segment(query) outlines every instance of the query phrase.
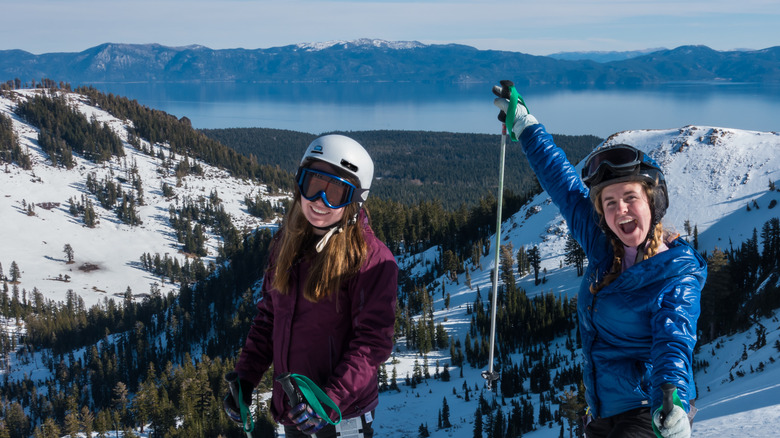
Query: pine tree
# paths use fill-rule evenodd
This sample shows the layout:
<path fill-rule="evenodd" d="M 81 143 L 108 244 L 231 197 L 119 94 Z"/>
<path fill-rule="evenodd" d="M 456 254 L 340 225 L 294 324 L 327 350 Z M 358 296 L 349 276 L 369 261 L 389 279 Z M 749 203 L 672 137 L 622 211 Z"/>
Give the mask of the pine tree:
<path fill-rule="evenodd" d="M 481 269 L 481 258 L 482 254 L 481 249 L 482 244 L 478 241 L 473 244 L 471 254 L 472 263 L 479 269 Z"/>
<path fill-rule="evenodd" d="M 538 285 L 540 282 L 539 277 L 539 273 L 541 265 L 541 260 L 540 251 L 537 245 L 528 251 L 528 261 L 534 272 L 535 281 L 535 285 Z"/>
<path fill-rule="evenodd" d="M 400 392 L 400 389 L 397 382 L 397 370 L 396 365 L 394 365 L 392 370 L 390 384 L 390 389 L 396 390 L 396 391 Z"/>
<path fill-rule="evenodd" d="M 16 262 L 17 261 L 12 261 L 10 271 L 9 273 L 10 277 L 11 283 L 17 283 L 17 282 L 21 277 L 21 272 Z"/>
<path fill-rule="evenodd" d="M 24 411 L 24 409 L 18 402 L 12 402 L 9 404 L 3 406 L 4 414 L 4 419 L 5 427 L 9 432 L 12 437 L 25 437 L 29 435 L 30 429 L 30 421 Z"/>
<path fill-rule="evenodd" d="M 450 422 L 450 412 L 449 407 L 447 403 L 446 397 L 444 397 L 443 400 L 441 412 L 441 428 L 449 428 L 453 426 Z"/>
<path fill-rule="evenodd" d="M 117 425 L 123 425 L 126 418 L 127 409 L 129 402 L 128 396 L 129 392 L 127 387 L 122 381 L 117 382 L 112 391 L 112 397 L 111 401 L 116 417 L 115 421 Z"/>
<path fill-rule="evenodd" d="M 442 323 L 438 323 L 436 327 L 435 337 L 436 341 L 436 345 L 437 349 L 444 349 L 448 347 L 449 339 L 447 332 Z"/>
<path fill-rule="evenodd" d="M 68 265 L 73 263 L 74 255 L 74 251 L 72 247 L 69 243 L 66 243 L 63 249 L 66 255 Z"/>
<path fill-rule="evenodd" d="M 43 423 L 40 427 L 36 427 L 35 431 L 33 435 L 34 438 L 51 438 L 60 437 L 62 433 L 60 428 L 53 418 L 49 417 Z"/>
<path fill-rule="evenodd" d="M 505 418 L 501 406 L 499 406 L 497 410 L 492 424 L 493 428 L 493 438 L 505 438 Z"/>
<path fill-rule="evenodd" d="M 141 384 L 139 389 L 136 393 L 133 402 L 132 409 L 134 418 L 140 423 L 142 433 L 145 424 L 150 420 L 151 413 L 154 409 L 156 404 L 157 384 L 155 381 L 155 373 L 154 364 L 150 363 L 147 369 L 146 378 Z"/>
<path fill-rule="evenodd" d="M 780 267 L 780 239 L 780 218 L 775 217 L 766 222 L 765 223 L 762 228 L 761 236 L 763 244 L 762 243 L 761 264 L 763 273 L 767 274 L 777 267 Z"/>
<path fill-rule="evenodd" d="M 707 258 L 708 270 L 708 279 L 702 291 L 702 311 L 699 324 L 704 334 L 703 341 L 714 339 L 723 332 L 723 326 L 728 321 L 735 319 L 734 310 L 739 307 L 734 297 L 735 286 L 732 281 L 731 271 L 728 258 L 724 252 L 715 248 Z"/>
<path fill-rule="evenodd" d="M 413 367 L 412 380 L 412 388 L 416 387 L 417 384 L 422 382 L 423 380 L 422 373 L 422 369 L 418 360 L 416 359 L 415 359 Z"/>
<path fill-rule="evenodd" d="M 514 264 L 513 253 L 513 245 L 510 243 L 506 245 L 500 245 L 500 259 L 501 279 L 504 283 L 504 289 L 513 289 L 515 286 L 515 281 L 513 268 Z"/>
<path fill-rule="evenodd" d="M 92 437 L 93 426 L 94 422 L 94 415 L 90 409 L 86 406 L 82 406 L 80 414 L 80 420 L 82 429 L 86 437 Z"/>
<path fill-rule="evenodd" d="M 84 222 L 87 227 L 92 228 L 96 227 L 97 217 L 94 208 L 93 204 L 92 204 L 91 200 L 87 199 L 84 209 Z"/>
<path fill-rule="evenodd" d="M 5 424 L 4 420 L 0 420 L 0 438 L 11 438 L 10 433 L 8 429 Z"/>
<path fill-rule="evenodd" d="M 522 276 L 529 272 L 529 266 L 527 253 L 524 246 L 521 246 L 518 250 L 516 255 L 517 267 L 519 275 Z"/>
<path fill-rule="evenodd" d="M 443 382 L 447 382 L 450 381 L 451 376 L 449 370 L 448 364 L 446 362 L 443 366 L 443 369 L 440 375 L 440 377 Z"/>
<path fill-rule="evenodd" d="M 64 432 L 71 437 L 75 437 L 80 431 L 80 423 L 78 413 L 77 411 L 69 411 L 65 417 L 65 427 Z"/>
<path fill-rule="evenodd" d="M 388 376 L 386 367 L 386 363 L 381 363 L 378 373 L 378 379 L 379 391 L 382 392 L 389 390 Z"/>
<path fill-rule="evenodd" d="M 478 406 L 475 413 L 474 419 L 473 438 L 483 438 L 483 423 L 482 414 L 480 409 Z"/>
<path fill-rule="evenodd" d="M 584 272 L 584 264 L 586 256 L 584 251 L 576 240 L 569 234 L 566 241 L 565 248 L 565 263 L 569 265 L 575 265 L 578 276 L 582 276 Z"/>

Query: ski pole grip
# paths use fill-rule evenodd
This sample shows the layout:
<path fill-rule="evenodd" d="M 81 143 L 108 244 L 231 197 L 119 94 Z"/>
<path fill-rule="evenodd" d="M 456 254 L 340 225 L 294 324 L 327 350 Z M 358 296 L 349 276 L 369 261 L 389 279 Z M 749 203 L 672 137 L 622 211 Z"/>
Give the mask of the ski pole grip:
<path fill-rule="evenodd" d="M 243 395 L 241 390 L 238 373 L 234 371 L 231 371 L 226 374 L 224 378 L 228 385 L 230 393 L 236 403 L 240 413 L 244 431 L 246 432 L 247 436 L 251 438 L 251 433 L 254 429 L 254 422 L 249 411 L 249 406 L 247 406 L 243 399 Z"/>
<path fill-rule="evenodd" d="M 229 390 L 237 405 L 237 407 L 242 400 L 239 398 L 238 375 L 236 371 L 231 371 L 225 375 L 225 380 L 228 384 Z"/>
<path fill-rule="evenodd" d="M 677 389 L 675 385 L 671 383 L 666 383 L 661 386 L 663 393 L 662 413 L 661 417 L 662 421 L 665 420 L 666 416 L 671 412 L 675 405 L 674 401 L 674 397 L 676 389 Z"/>
<path fill-rule="evenodd" d="M 292 374 L 288 372 L 283 374 L 276 378 L 276 381 L 280 383 L 285 393 L 288 397 L 290 406 L 293 407 L 300 403 L 300 398 L 292 382 Z"/>

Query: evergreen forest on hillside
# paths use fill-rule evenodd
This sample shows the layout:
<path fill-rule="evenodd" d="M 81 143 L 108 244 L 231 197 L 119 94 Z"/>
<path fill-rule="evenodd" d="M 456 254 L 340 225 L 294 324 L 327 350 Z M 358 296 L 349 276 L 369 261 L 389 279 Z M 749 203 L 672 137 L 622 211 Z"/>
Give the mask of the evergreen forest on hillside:
<path fill-rule="evenodd" d="M 90 307 L 74 292 L 63 302 L 50 301 L 41 290 L 25 290 L 22 265 L 0 266 L 0 318 L 27 327 L 21 339 L 6 331 L 0 332 L 0 367 L 7 368 L 11 360 L 50 372 L 42 383 L 29 376 L 13 381 L 5 373 L 0 390 L 0 438 L 44 438 L 93 433 L 105 438 L 110 431 L 142 430 L 154 437 L 246 437 L 222 412 L 222 399 L 228 391 L 223 376 L 231 370 L 255 313 L 256 285 L 262 274 L 272 238 L 270 230 L 238 231 L 219 208 L 216 195 L 200 206 L 187 201 L 167 213 L 182 246 L 198 254 L 200 233 L 190 224 L 214 228 L 223 240 L 217 260 L 219 267 L 197 263 L 177 271 L 148 253 L 141 256 L 141 264 L 163 282 L 180 284 L 178 294 L 128 289 L 120 302 L 110 299 Z M 401 271 L 395 337 L 421 358 L 412 375 L 399 376 L 393 365 L 382 366 L 378 382 L 382 391 L 408 391 L 430 379 L 448 381 L 450 366 L 484 368 L 487 363 L 489 292 L 472 286 L 466 260 L 478 267 L 492 244 L 488 238 L 495 228 L 496 200 L 489 182 L 497 169 L 497 156 L 473 166 L 486 174 L 461 181 L 469 159 L 483 158 L 480 147 L 498 149 L 498 136 L 438 133 L 381 131 L 350 133 L 376 157 L 377 168 L 386 169 L 368 205 L 376 232 L 396 254 L 413 254 L 438 244 L 439 257 L 421 277 Z M 579 345 L 575 299 L 544 292 L 544 273 L 539 271 L 539 249 L 501 245 L 500 273 L 502 282 L 497 301 L 498 368 L 501 378 L 493 390 L 502 404 L 486 402 L 483 389 L 466 386 L 453 388 L 452 397 L 475 401 L 474 437 L 516 438 L 539 427 L 560 427 L 561 437 L 575 431 L 582 404 L 581 369 L 574 357 Z M 244 147 L 238 140 L 215 139 L 230 132 L 207 132 L 207 136 L 193 129 L 184 121 L 117 96 L 106 96 L 92 89 L 79 89 L 89 101 L 133 123 L 136 137 L 173 145 L 178 156 L 196 158 L 229 169 L 240 177 L 271 181 L 279 191 L 291 190 L 291 173 L 312 135 L 287 131 L 247 130 Z M 700 325 L 703 342 L 746 328 L 757 318 L 779 307 L 780 219 L 774 218 L 753 232 L 752 238 L 706 254 L 710 278 L 705 287 Z M 46 150 L 54 165 L 66 168 L 68 154 L 89 154 L 96 159 L 109 159 L 115 149 L 82 149 L 68 141 L 73 126 L 102 137 L 104 128 L 66 113 L 54 96 L 22 106 L 23 116 L 39 125 L 54 123 L 54 147 Z M 466 286 L 475 292 L 467 310 L 472 320 L 465 338 L 456 338 L 432 318 L 434 297 L 441 296 L 449 307 L 447 284 L 436 279 L 456 279 L 465 272 Z M 518 171 L 504 198 L 504 215 L 514 214 L 539 190 L 531 175 L 517 169 L 526 166 L 524 157 L 507 158 L 508 168 Z M 28 168 L 30 161 L 21 148 L 7 118 L 0 118 L 0 165 Z M 274 427 L 266 405 L 255 405 L 256 436 L 267 436 Z M 598 139 L 571 139 L 566 152 L 575 161 L 586 154 Z M 95 205 L 116 208 L 120 198 L 104 199 L 97 194 L 108 192 L 107 183 L 93 180 Z M 437 373 L 431 374 L 428 352 L 448 349 L 452 361 L 436 365 Z M 533 298 L 515 282 L 515 276 L 533 274 L 537 280 Z M 450 428 L 446 398 L 439 419 L 419 419 L 443 429 Z M 547 348 L 554 339 L 563 340 L 567 354 L 550 355 Z M 576 245 L 567 246 L 567 263 L 581 263 Z M 430 195 L 447 186 L 452 201 L 445 203 Z M 410 187 L 428 187 L 418 197 L 405 195 Z M 759 326 L 751 349 L 766 341 Z M 269 372 L 256 391 L 270 391 Z M 408 161 L 393 160 L 393 151 L 409 153 Z M 512 353 L 524 353 L 523 363 L 512 363 Z M 182 172 L 198 172 L 183 159 Z M 139 293 L 148 293 L 142 301 L 132 300 Z M 142 190 L 134 191 L 134 199 L 142 198 Z M 556 136 L 564 145 L 570 139 Z M 531 401 L 541 400 L 537 410 Z"/>
<path fill-rule="evenodd" d="M 371 131 L 331 132 L 349 136 L 364 146 L 374 160 L 375 172 L 370 197 L 403 204 L 408 206 L 425 202 L 440 203 L 445 210 L 451 211 L 463 206 L 470 209 L 486 196 L 497 194 L 499 168 L 500 135 L 418 131 Z M 286 130 L 262 128 L 232 128 L 200 130 L 207 136 L 261 163 L 277 165 L 292 173 L 296 171 L 304 151 L 315 135 Z M 504 188 L 519 195 L 538 189 L 536 179 L 523 154 L 520 144 L 507 140 Z M 572 162 L 577 163 L 604 140 L 590 135 L 574 136 L 553 134 L 554 139 Z"/>
<path fill-rule="evenodd" d="M 215 166 L 229 170 L 236 178 L 255 178 L 267 185 L 273 191 L 290 191 L 293 185 L 286 172 L 281 171 L 277 165 L 269 164 L 260 164 L 256 161 L 246 157 L 192 129 L 191 124 L 186 117 L 180 119 L 161 111 L 148 108 L 126 98 L 110 94 L 106 95 L 91 87 L 79 87 L 76 92 L 85 96 L 89 104 L 102 108 L 118 118 L 132 121 L 134 128 L 132 134 L 145 139 L 150 143 L 167 143 L 172 154 L 186 156 L 204 161 Z M 131 136 L 130 143 L 137 147 L 138 145 Z"/>

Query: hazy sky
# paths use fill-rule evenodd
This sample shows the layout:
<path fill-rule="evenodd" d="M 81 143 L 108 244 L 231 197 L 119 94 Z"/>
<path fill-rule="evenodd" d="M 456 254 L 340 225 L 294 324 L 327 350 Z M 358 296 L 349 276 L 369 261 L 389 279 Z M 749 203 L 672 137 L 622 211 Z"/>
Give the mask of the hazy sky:
<path fill-rule="evenodd" d="M 20 49 L 36 54 L 54 52 L 78 52 L 103 43 L 157 43 L 170 46 L 197 44 L 215 49 L 234 48 L 267 48 L 299 43 L 372 38 L 393 41 L 418 41 L 428 44 L 460 43 L 483 49 L 507 50 L 542 55 L 565 51 L 620 51 L 662 47 L 671 48 L 689 44 L 706 45 L 716 50 L 757 49 L 780 45 L 780 0 L 539 0 L 535 1 L 397 0 L 380 1 L 248 0 L 0 0 L 0 49 Z"/>

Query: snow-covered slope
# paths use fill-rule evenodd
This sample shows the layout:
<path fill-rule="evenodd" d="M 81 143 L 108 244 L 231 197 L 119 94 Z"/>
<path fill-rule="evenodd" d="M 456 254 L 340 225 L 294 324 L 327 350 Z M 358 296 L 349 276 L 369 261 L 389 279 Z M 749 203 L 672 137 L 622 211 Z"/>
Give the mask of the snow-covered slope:
<path fill-rule="evenodd" d="M 0 112 L 11 117 L 22 149 L 30 153 L 33 163 L 32 170 L 23 170 L 13 164 L 0 167 L 0 221 L 3 231 L 3 250 L 0 259 L 4 274 L 8 275 L 14 261 L 21 271 L 18 288 L 27 292 L 27 298 L 36 287 L 47 299 L 63 302 L 69 289 L 82 297 L 87 307 L 108 298 L 121 297 L 129 287 L 136 298 L 141 297 L 156 283 L 164 293 L 169 290 L 178 291 L 178 286 L 165 283 L 140 267 L 140 257 L 145 253 L 176 258 L 182 266 L 186 258 L 169 223 L 169 205 L 179 205 L 186 198 L 208 197 L 215 190 L 238 230 L 273 225 L 262 223 L 247 212 L 243 197 L 267 193 L 266 187 L 260 184 L 231 177 L 226 171 L 198 162 L 204 170 L 203 176 L 185 176 L 178 185 L 173 169 L 165 170 L 160 159 L 142 153 L 127 143 L 127 122 L 117 119 L 106 112 L 83 103 L 75 94 L 70 94 L 71 103 L 90 120 L 94 118 L 110 126 L 124 141 L 125 156 L 99 165 L 76 156 L 73 170 L 52 167 L 37 143 L 38 130 L 22 121 L 13 113 L 14 103 L 7 98 L 0 97 Z M 93 173 L 99 182 L 107 177 L 117 183 L 133 165 L 137 165 L 143 186 L 145 204 L 137 209 L 143 225 L 132 226 L 122 223 L 114 212 L 103 209 L 85 187 L 87 175 Z M 85 227 L 81 219 L 69 214 L 69 199 L 80 202 L 82 195 L 88 195 L 94 204 L 99 223 L 95 228 Z M 205 265 L 215 260 L 220 239 L 208 229 L 207 256 L 203 258 Z M 70 244 L 74 252 L 74 263 L 68 265 L 64 247 Z M 165 197 L 162 193 L 163 182 L 174 188 L 175 196 Z M 21 99 L 41 91 L 23 90 L 18 92 Z M 128 182 L 124 182 L 123 191 L 133 192 Z M 168 157 L 166 145 L 156 145 L 155 150 L 162 149 Z M 27 206 L 31 204 L 35 215 L 28 216 Z M 78 269 L 94 265 L 94 270 Z"/>
<path fill-rule="evenodd" d="M 215 189 L 238 228 L 266 226 L 247 214 L 242 198 L 266 191 L 262 185 L 239 180 L 202 163 L 205 177 L 186 176 L 177 188 L 175 175 L 163 171 L 158 159 L 144 155 L 125 142 L 126 157 L 99 165 L 77 158 L 74 172 L 50 167 L 37 144 L 37 131 L 13 115 L 13 101 L 0 97 L 0 111 L 11 116 L 22 147 L 31 154 L 35 166 L 29 172 L 12 165 L 0 167 L 0 222 L 3 228 L 2 272 L 7 275 L 13 261 L 23 271 L 18 287 L 28 292 L 37 287 L 49 300 L 62 301 L 69 289 L 81 295 L 87 305 L 123 294 L 128 287 L 139 296 L 161 281 L 139 267 L 140 254 L 147 253 L 183 258 L 168 222 L 168 207 L 178 199 L 162 197 L 161 185 L 166 182 L 176 190 L 179 203 L 185 197 L 208 196 Z M 689 126 L 674 130 L 620 132 L 606 141 L 611 144 L 627 142 L 651 154 L 665 168 L 672 202 L 664 224 L 685 235 L 685 220 L 697 227 L 700 251 L 741 243 L 768 219 L 780 215 L 780 208 L 769 209 L 769 202 L 780 199 L 780 192 L 769 192 L 769 181 L 780 181 L 780 134 L 708 127 Z M 697 359 L 709 362 L 697 375 L 700 398 L 693 436 L 774 436 L 780 417 L 780 354 L 773 345 L 780 337 L 779 312 L 772 317 L 759 321 L 766 329 L 767 345 L 751 351 L 756 336 L 753 330 L 723 338 L 702 347 Z M 491 403 L 493 395 L 485 390 L 480 369 L 450 367 L 451 381 L 430 379 L 413 389 L 404 385 L 402 379 L 411 374 L 416 359 L 422 366 L 423 358 L 405 350 L 401 339 L 387 369 L 397 368 L 401 392 L 382 392 L 374 423 L 380 437 L 417 437 L 420 424 L 427 425 L 432 437 L 473 437 L 473 420 L 480 392 Z M 537 287 L 529 276 L 516 279 L 529 295 L 550 292 L 572 296 L 580 281 L 573 267 L 562 266 L 567 228 L 556 208 L 542 192 L 502 225 L 501 244 L 540 248 L 547 282 Z M 68 213 L 68 199 L 86 194 L 85 177 L 92 171 L 100 178 L 122 176 L 135 162 L 144 184 L 145 205 L 139 208 L 144 225 L 133 227 L 118 222 L 115 214 L 96 206 L 101 223 L 92 230 Z M 469 265 L 472 288 L 468 288 L 463 274 L 456 283 L 439 278 L 452 298 L 448 310 L 437 293 L 434 316 L 454 338 L 464 339 L 471 317 L 465 313 L 479 288 L 484 301 L 490 292 L 494 254 L 483 256 L 480 268 Z M 73 100 L 83 114 L 110 124 L 126 142 L 125 121 L 117 120 L 105 112 Z M 398 262 L 415 272 L 423 272 L 439 252 L 434 248 Z M 451 428 L 436 431 L 437 415 L 446 397 L 450 411 Z M 432 375 L 436 364 L 450 363 L 449 350 L 427 355 Z M 560 427 L 553 425 L 524 435 L 532 437 L 558 437 Z M 568 354 L 561 339 L 549 347 L 549 354 Z M 214 260 L 218 238 L 211 233 L 207 261 Z M 64 244 L 73 246 L 76 263 L 66 264 Z M 85 272 L 77 268 L 85 264 L 97 265 L 97 270 Z M 34 216 L 27 216 L 26 204 L 35 203 Z M 464 399 L 464 385 L 472 389 L 469 401 Z M 538 413 L 538 394 L 529 398 Z M 164 283 L 163 290 L 177 290 L 176 286 Z M 60 281 L 60 275 L 69 275 L 69 282 Z M 34 91 L 22 91 L 22 99 Z M 504 416 L 512 408 L 503 406 Z M 749 358 L 742 359 L 745 347 Z"/>

